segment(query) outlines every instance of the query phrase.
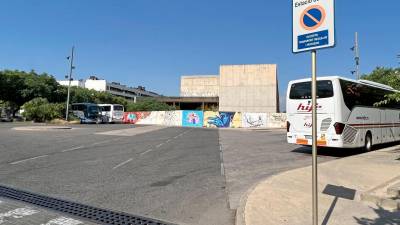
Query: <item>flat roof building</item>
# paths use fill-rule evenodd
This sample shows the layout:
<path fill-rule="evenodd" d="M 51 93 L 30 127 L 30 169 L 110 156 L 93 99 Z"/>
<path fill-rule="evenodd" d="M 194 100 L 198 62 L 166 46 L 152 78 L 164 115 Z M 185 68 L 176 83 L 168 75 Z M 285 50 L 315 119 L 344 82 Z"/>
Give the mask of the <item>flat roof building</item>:
<path fill-rule="evenodd" d="M 98 91 L 111 93 L 112 95 L 134 100 L 137 97 L 156 97 L 161 96 L 155 92 L 147 91 L 145 87 L 139 86 L 136 88 L 126 86 L 116 82 L 107 82 L 106 80 L 97 78 L 96 76 L 90 76 L 89 79 L 83 80 L 75 80 L 71 81 L 71 86 L 77 86 Z M 61 80 L 57 82 L 61 85 L 68 86 L 68 80 Z"/>
<path fill-rule="evenodd" d="M 181 96 L 180 102 L 185 102 L 185 99 L 192 100 L 196 97 L 201 97 L 202 103 L 207 102 L 209 98 L 213 100 L 218 99 L 218 111 L 239 112 L 272 113 L 279 112 L 279 101 L 277 75 L 277 64 L 255 64 L 253 65 L 220 65 L 219 75 L 207 75 L 181 76 L 180 96 Z"/>

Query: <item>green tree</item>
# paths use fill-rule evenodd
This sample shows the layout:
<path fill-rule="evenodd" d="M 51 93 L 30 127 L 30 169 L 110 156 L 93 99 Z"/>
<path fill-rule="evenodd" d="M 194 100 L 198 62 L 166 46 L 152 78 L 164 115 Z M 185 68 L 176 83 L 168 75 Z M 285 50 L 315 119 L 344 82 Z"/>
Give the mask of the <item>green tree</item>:
<path fill-rule="evenodd" d="M 372 81 L 388 85 L 396 89 L 400 90 L 400 68 L 393 68 L 377 67 L 377 68 L 370 73 L 371 74 L 366 74 L 361 77 L 361 79 L 369 80 Z"/>
<path fill-rule="evenodd" d="M 370 73 L 371 74 L 366 74 L 361 77 L 361 79 L 369 80 L 372 81 L 391 86 L 392 87 L 397 90 L 400 90 L 400 68 L 393 68 L 377 67 L 377 68 Z M 381 106 L 389 105 L 393 103 L 399 103 L 400 101 L 400 92 L 396 93 L 385 96 L 385 98 L 380 102 L 376 103 L 376 105 Z"/>
<path fill-rule="evenodd" d="M 128 105 L 125 111 L 165 111 L 174 110 L 174 108 L 166 104 L 167 103 L 160 102 L 156 100 L 151 98 L 149 99 L 145 98 L 147 99 L 140 100 L 136 103 L 128 103 Z"/>
<path fill-rule="evenodd" d="M 41 74 L 38 74 L 34 71 L 27 72 L 15 70 L 5 70 L 0 72 L 0 100 L 8 103 L 13 109 L 13 114 L 20 109 L 23 104 L 35 98 L 40 97 L 48 99 L 51 102 L 63 102 L 65 98 L 62 92 L 59 92 L 62 90 L 60 86 L 52 76 L 45 73 Z"/>
<path fill-rule="evenodd" d="M 28 120 L 32 120 L 36 122 L 44 122 L 49 121 L 53 119 L 60 118 L 62 118 L 65 110 L 65 105 L 60 103 L 49 103 L 47 99 L 45 98 L 38 97 L 33 99 L 28 102 L 27 102 L 22 106 L 24 110 L 23 114 L 26 119 Z"/>

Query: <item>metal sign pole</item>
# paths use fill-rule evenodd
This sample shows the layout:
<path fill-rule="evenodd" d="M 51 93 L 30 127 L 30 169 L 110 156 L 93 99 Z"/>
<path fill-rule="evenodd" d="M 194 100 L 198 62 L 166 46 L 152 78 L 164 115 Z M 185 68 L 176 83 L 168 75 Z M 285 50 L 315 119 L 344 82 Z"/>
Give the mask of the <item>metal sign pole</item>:
<path fill-rule="evenodd" d="M 318 190 L 317 169 L 317 78 L 317 73 L 316 68 L 317 58 L 316 60 L 317 55 L 316 50 L 312 50 L 312 106 L 312 199 L 313 221 L 313 225 L 318 225 Z"/>

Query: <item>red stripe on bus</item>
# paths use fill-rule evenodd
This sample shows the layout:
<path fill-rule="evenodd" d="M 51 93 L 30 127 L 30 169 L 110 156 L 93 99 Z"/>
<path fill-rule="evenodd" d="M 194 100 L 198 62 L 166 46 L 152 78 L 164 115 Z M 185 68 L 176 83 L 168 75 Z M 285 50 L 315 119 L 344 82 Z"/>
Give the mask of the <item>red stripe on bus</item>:
<path fill-rule="evenodd" d="M 347 125 L 354 126 L 400 126 L 400 123 L 373 123 L 369 124 L 349 124 Z"/>

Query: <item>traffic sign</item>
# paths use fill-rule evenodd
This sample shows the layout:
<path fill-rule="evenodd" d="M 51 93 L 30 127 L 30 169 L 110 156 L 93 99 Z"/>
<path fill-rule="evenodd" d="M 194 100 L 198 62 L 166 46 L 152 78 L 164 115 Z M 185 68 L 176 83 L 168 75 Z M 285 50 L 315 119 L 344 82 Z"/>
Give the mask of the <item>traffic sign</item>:
<path fill-rule="evenodd" d="M 292 25 L 293 38 L 292 43 L 292 51 L 295 53 L 330 47 L 334 47 L 335 43 L 335 19 L 334 0 L 293 0 L 292 13 L 293 18 Z"/>

